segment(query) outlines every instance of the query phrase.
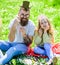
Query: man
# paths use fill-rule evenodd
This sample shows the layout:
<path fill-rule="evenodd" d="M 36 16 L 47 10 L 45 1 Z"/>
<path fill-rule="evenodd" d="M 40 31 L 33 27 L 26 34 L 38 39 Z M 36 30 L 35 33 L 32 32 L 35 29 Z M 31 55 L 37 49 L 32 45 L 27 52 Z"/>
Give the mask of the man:
<path fill-rule="evenodd" d="M 9 26 L 10 30 L 9 36 L 8 37 L 10 42 L 2 41 L 0 41 L 0 49 L 7 52 L 5 54 L 1 59 L 0 57 L 0 64 L 3 64 L 1 65 L 5 64 L 11 60 L 13 56 L 26 53 L 29 45 L 32 43 L 34 32 L 35 27 L 33 23 L 29 20 L 30 12 L 29 2 L 27 1 L 23 1 L 23 5 L 22 5 L 16 18 L 13 19 Z"/>

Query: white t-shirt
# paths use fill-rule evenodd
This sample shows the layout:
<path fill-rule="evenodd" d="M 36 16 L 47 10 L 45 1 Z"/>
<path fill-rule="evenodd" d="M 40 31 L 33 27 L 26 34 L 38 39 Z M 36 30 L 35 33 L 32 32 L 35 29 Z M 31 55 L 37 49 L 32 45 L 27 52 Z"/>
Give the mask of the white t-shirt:
<path fill-rule="evenodd" d="M 23 27 L 26 31 L 26 34 L 30 36 L 33 36 L 34 34 L 35 26 L 33 22 L 29 20 L 27 25 Z M 19 31 L 21 26 L 19 23 L 16 28 L 16 31 L 15 38 L 14 42 L 18 42 L 23 43 L 24 42 L 23 39 L 22 33 Z M 14 25 L 12 24 L 16 21 L 13 21 L 16 19 L 13 19 L 9 25 L 9 29 L 10 28 Z"/>

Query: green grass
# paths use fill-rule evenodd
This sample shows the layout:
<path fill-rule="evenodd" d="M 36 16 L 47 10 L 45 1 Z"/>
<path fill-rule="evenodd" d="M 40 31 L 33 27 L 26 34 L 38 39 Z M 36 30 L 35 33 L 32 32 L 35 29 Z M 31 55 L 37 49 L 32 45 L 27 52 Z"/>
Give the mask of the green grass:
<path fill-rule="evenodd" d="M 30 18 L 35 24 L 37 27 L 37 23 L 38 15 L 43 14 L 44 14 L 48 17 L 52 24 L 54 28 L 54 32 L 55 42 L 60 42 L 60 0 L 55 1 L 57 0 L 29 0 L 30 2 L 31 9 Z M 8 40 L 8 32 L 9 34 L 8 26 L 10 22 L 17 14 L 21 5 L 23 0 L 0 0 L 0 18 L 2 18 L 2 28 L 1 29 L 3 30 L 0 30 L 0 39 L 3 40 Z M 34 46 L 34 45 L 35 44 L 31 45 Z"/>
<path fill-rule="evenodd" d="M 49 0 L 51 1 L 47 0 L 36 0 L 32 1 L 34 0 L 28 0 L 32 3 L 30 3 L 31 9 L 30 19 L 35 23 L 36 26 L 37 24 L 38 15 L 43 14 L 44 14 L 49 18 L 51 22 L 54 27 L 55 31 L 54 34 L 55 32 L 54 38 L 55 36 L 55 42 L 59 42 L 60 40 L 60 11 L 59 13 L 60 9 L 60 4 L 59 6 L 60 1 L 58 0 L 57 1 L 57 2 L 54 0 Z M 0 18 L 2 18 L 2 31 L 0 32 L 1 34 L 0 35 L 0 39 L 7 40 L 8 40 L 8 32 L 9 34 L 8 26 L 10 22 L 15 16 L 15 14 L 16 16 L 18 12 L 23 0 L 3 0 L 5 1 L 1 0 L 0 1 Z M 58 4 L 56 3 L 59 2 Z"/>

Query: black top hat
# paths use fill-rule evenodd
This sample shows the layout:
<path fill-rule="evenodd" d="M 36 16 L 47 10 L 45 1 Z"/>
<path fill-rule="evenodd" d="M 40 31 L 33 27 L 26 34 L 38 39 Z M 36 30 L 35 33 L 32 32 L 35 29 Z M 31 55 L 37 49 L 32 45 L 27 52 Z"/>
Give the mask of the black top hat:
<path fill-rule="evenodd" d="M 26 10 L 30 9 L 29 4 L 31 3 L 28 1 L 23 1 L 23 3 L 21 7 L 25 8 Z"/>

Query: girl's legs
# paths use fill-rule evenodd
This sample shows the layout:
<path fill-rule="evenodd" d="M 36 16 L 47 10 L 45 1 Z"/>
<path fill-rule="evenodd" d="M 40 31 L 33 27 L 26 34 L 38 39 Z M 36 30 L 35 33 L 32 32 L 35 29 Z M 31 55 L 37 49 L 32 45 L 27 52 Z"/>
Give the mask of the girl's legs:
<path fill-rule="evenodd" d="M 9 62 L 12 58 L 14 56 L 19 54 L 23 54 L 26 53 L 26 52 L 28 48 L 26 45 L 22 44 L 18 44 L 14 46 L 9 49 L 6 53 L 0 60 L 0 64 L 5 64 Z"/>
<path fill-rule="evenodd" d="M 38 47 L 38 46 L 34 48 L 34 52 L 38 54 L 46 55 L 46 54 L 45 50 L 40 47 Z"/>
<path fill-rule="evenodd" d="M 51 44 L 47 43 L 44 43 L 44 47 L 46 54 L 47 55 L 49 59 L 53 58 L 53 53 L 51 49 Z"/>
<path fill-rule="evenodd" d="M 49 59 L 47 63 L 48 65 L 52 63 L 53 61 L 53 53 L 51 49 L 51 44 L 47 43 L 45 43 L 44 46 L 45 52 L 46 50 L 46 55 L 47 55 Z"/>

